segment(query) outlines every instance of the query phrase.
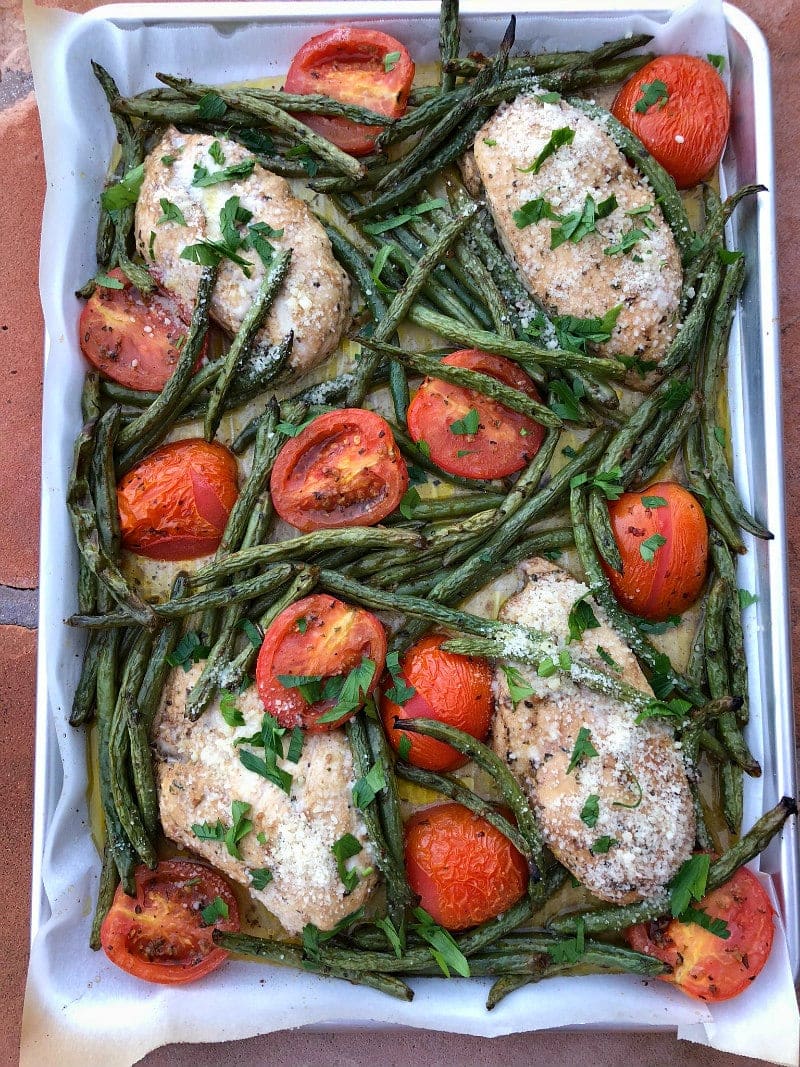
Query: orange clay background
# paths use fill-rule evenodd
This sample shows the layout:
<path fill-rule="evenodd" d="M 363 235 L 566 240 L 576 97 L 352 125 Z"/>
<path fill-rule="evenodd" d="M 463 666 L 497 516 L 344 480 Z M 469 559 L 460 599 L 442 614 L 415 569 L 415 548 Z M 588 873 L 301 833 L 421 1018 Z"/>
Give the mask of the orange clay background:
<path fill-rule="evenodd" d="M 0 959 L 0 1067 L 12 1067 L 17 1062 L 20 1020 L 27 962 L 32 797 L 38 543 L 42 323 L 37 286 L 40 220 L 45 187 L 37 112 L 31 83 L 19 0 L 0 0 L 0 405 L 0 655 L 0 799 L 4 827 L 0 839 L 0 898 L 3 903 L 3 932 Z M 678 1042 L 673 1035 L 556 1034 L 518 1035 L 493 1040 L 410 1031 L 402 1033 L 337 1034 L 285 1033 L 224 1045 L 170 1047 L 150 1054 L 142 1063 L 148 1067 L 301 1067 L 358 1067 L 371 1063 L 383 1067 L 551 1067 L 664 1067 L 746 1067 L 757 1062 Z M 772 53 L 775 106 L 778 228 L 785 425 L 785 466 L 794 647 L 795 702 L 800 707 L 800 422 L 795 415 L 800 409 L 800 171 L 797 166 L 797 146 L 800 142 L 800 0 L 736 0 L 764 30 Z M 96 6 L 91 0 L 65 0 L 49 4 L 80 11 Z"/>

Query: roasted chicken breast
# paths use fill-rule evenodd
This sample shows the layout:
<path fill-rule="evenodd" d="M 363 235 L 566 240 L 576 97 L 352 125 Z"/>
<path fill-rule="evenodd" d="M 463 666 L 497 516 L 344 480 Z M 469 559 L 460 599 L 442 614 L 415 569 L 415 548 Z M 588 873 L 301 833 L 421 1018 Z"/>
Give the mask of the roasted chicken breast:
<path fill-rule="evenodd" d="M 259 733 L 264 709 L 253 686 L 235 698 L 246 724 L 232 729 L 223 718 L 218 700 L 212 703 L 197 723 L 185 718 L 186 695 L 200 675 L 202 664 L 186 672 L 179 668 L 170 676 L 153 729 L 160 817 L 166 837 L 200 855 L 233 879 L 247 886 L 291 935 L 300 933 L 307 922 L 326 930 L 365 903 L 376 883 L 371 849 L 363 823 L 352 801 L 353 767 L 349 747 L 342 731 L 306 735 L 298 763 L 278 759 L 278 766 L 292 776 L 290 794 L 241 763 L 239 751 L 252 747 L 235 745 L 235 741 Z M 237 844 L 241 859 L 232 856 L 223 841 L 199 838 L 192 826 L 231 827 L 234 800 L 250 805 L 245 815 L 253 825 Z M 331 847 L 348 832 L 362 844 L 362 852 L 345 862 L 347 868 L 361 871 L 355 888 L 347 894 Z M 262 890 L 253 889 L 251 870 L 269 869 L 273 878 Z M 263 757 L 264 749 L 253 746 L 254 755 Z"/>
<path fill-rule="evenodd" d="M 256 163 L 249 175 L 208 185 L 196 184 L 203 167 L 209 175 L 253 158 L 243 146 L 230 140 L 203 134 L 184 134 L 170 127 L 144 162 L 144 176 L 135 211 L 136 246 L 160 284 L 176 296 L 186 313 L 191 312 L 202 267 L 180 257 L 185 247 L 207 240 L 219 242 L 224 236 L 220 217 L 228 199 L 238 196 L 240 207 L 253 215 L 248 225 L 262 223 L 268 226 L 268 239 L 275 249 L 292 249 L 292 258 L 287 277 L 257 337 L 257 345 L 265 352 L 293 330 L 294 336 L 290 365 L 299 373 L 312 369 L 336 349 L 350 316 L 350 280 L 334 257 L 325 231 L 306 204 L 293 195 L 287 182 Z M 249 262 L 249 279 L 238 264 L 223 257 L 211 306 L 211 316 L 229 332 L 236 332 L 255 295 L 266 269 L 254 250 L 242 249 L 237 253 Z M 208 151 L 216 142 L 220 147 L 213 159 Z M 174 206 L 180 214 L 164 206 L 165 201 Z"/>
<path fill-rule="evenodd" d="M 658 362 L 676 331 L 682 273 L 676 244 L 651 191 L 599 124 L 566 102 L 546 103 L 536 96 L 522 96 L 499 108 L 478 133 L 474 145 L 474 162 L 501 240 L 531 295 L 553 314 L 583 318 L 602 317 L 613 308 L 621 307 L 609 341 L 601 347 L 604 353 L 627 355 Z M 569 239 L 551 249 L 551 232 L 560 225 L 543 206 L 540 220 L 518 226 L 513 214 L 538 199 L 545 201 L 553 215 L 562 217 L 584 212 L 590 195 L 597 207 L 614 195 L 617 205 L 605 218 L 594 218 L 594 228 L 577 241 Z M 557 129 L 573 131 L 573 141 L 556 148 L 534 174 L 531 168 Z M 529 208 L 529 218 L 538 214 Z"/>
<path fill-rule="evenodd" d="M 653 718 L 637 726 L 631 711 L 615 700 L 578 686 L 563 671 L 542 679 L 533 668 L 515 665 L 534 692 L 516 703 L 511 699 L 507 678 L 501 667 L 496 670 L 494 683 L 496 704 L 492 743 L 497 754 L 506 759 L 533 804 L 545 841 L 557 857 L 596 897 L 620 904 L 660 893 L 683 862 L 691 855 L 695 834 L 693 803 L 681 754 L 669 728 Z M 569 612 L 576 601 L 589 593 L 587 587 L 553 564 L 538 558 L 521 565 L 523 587 L 506 602 L 499 617 L 546 632 L 558 644 L 597 662 L 599 669 L 617 671 L 621 679 L 648 692 L 648 686 L 631 651 L 608 624 L 600 607 L 589 600 L 600 627 L 587 629 L 581 640 L 567 645 Z M 600 651 L 617 666 L 609 668 Z"/>

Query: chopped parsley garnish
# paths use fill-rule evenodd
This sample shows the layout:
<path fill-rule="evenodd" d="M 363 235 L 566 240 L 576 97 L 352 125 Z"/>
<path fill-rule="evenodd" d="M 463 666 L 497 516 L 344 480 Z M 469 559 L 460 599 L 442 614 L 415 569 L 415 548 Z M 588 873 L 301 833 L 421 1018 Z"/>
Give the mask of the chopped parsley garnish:
<path fill-rule="evenodd" d="M 730 931 L 727 923 L 724 919 L 713 917 L 703 910 L 688 906 L 681 914 L 678 919 L 683 923 L 691 923 L 699 926 L 708 931 L 719 938 L 727 940 L 730 936 Z"/>
<path fill-rule="evenodd" d="M 584 804 L 580 813 L 580 820 L 591 829 L 595 826 L 599 817 L 599 795 L 593 794 L 588 796 Z"/>
<path fill-rule="evenodd" d="M 201 909 L 201 914 L 204 926 L 209 926 L 213 925 L 220 919 L 227 919 L 229 916 L 229 909 L 228 905 L 220 896 L 216 896 L 214 900 L 205 907 Z"/>
<path fill-rule="evenodd" d="M 220 711 L 223 718 L 227 725 L 232 728 L 240 727 L 245 725 L 245 720 L 242 713 L 236 705 L 234 694 L 226 690 L 222 692 L 220 702 Z"/>
<path fill-rule="evenodd" d="M 179 157 L 175 154 L 168 154 L 161 157 L 161 163 L 165 166 L 172 166 L 176 161 Z"/>
<path fill-rule="evenodd" d="M 256 222 L 248 227 L 246 245 L 252 248 L 258 255 L 265 267 L 270 265 L 274 256 L 274 246 L 270 243 L 270 239 L 283 237 L 284 229 L 276 230 L 264 222 Z"/>
<path fill-rule="evenodd" d="M 671 628 L 677 628 L 681 622 L 681 616 L 669 616 L 667 619 L 659 622 L 652 622 L 644 619 L 636 618 L 634 620 L 638 629 L 647 634 L 660 635 L 666 632 Z"/>
<path fill-rule="evenodd" d="M 416 446 L 418 450 L 425 458 L 430 459 L 431 452 L 429 444 L 423 439 L 421 439 L 416 442 Z"/>
<path fill-rule="evenodd" d="M 101 201 L 104 208 L 111 213 L 119 211 L 128 206 L 136 204 L 144 176 L 144 164 L 140 164 L 128 171 L 121 179 L 104 190 L 101 196 Z"/>
<path fill-rule="evenodd" d="M 730 265 L 742 258 L 743 252 L 739 250 L 731 250 L 720 248 L 718 251 L 718 255 L 721 262 L 725 265 Z"/>
<path fill-rule="evenodd" d="M 446 977 L 451 977 L 451 969 L 461 976 L 470 977 L 470 969 L 469 964 L 450 933 L 437 924 L 433 919 L 424 909 L 417 907 L 413 913 L 418 922 L 410 924 L 410 929 L 428 944 L 431 955 Z"/>
<path fill-rule="evenodd" d="M 198 117 L 206 121 L 212 121 L 222 118 L 227 110 L 227 106 L 221 96 L 214 91 L 210 91 L 202 96 L 198 102 Z"/>
<path fill-rule="evenodd" d="M 555 213 L 550 203 L 541 196 L 525 203 L 518 209 L 513 212 L 513 219 L 516 225 L 520 229 L 539 222 L 545 219 L 560 222 L 562 217 Z"/>
<path fill-rule="evenodd" d="M 531 164 L 525 168 L 518 168 L 521 172 L 537 174 L 546 160 L 555 154 L 558 148 L 571 144 L 574 139 L 575 131 L 568 127 L 562 127 L 554 130 L 545 146 Z"/>
<path fill-rule="evenodd" d="M 551 229 L 550 249 L 555 249 L 567 241 L 574 243 L 580 242 L 583 238 L 596 231 L 596 221 L 607 217 L 617 206 L 616 196 L 612 196 L 597 204 L 592 196 L 587 194 L 582 209 L 578 210 L 560 218 L 560 225 Z"/>
<path fill-rule="evenodd" d="M 667 702 L 660 700 L 650 701 L 636 716 L 634 721 L 638 725 L 651 718 L 661 718 L 675 722 L 684 720 L 687 711 L 692 707 L 690 702 L 678 697 Z"/>
<path fill-rule="evenodd" d="M 592 476 L 585 472 L 572 478 L 570 482 L 570 488 L 577 488 L 586 484 L 601 493 L 608 500 L 616 500 L 624 493 L 624 487 L 621 481 L 622 473 L 621 467 L 617 466 L 607 471 L 601 471 Z"/>
<path fill-rule="evenodd" d="M 579 918 L 576 923 L 576 930 L 574 938 L 565 938 L 547 946 L 547 952 L 554 963 L 568 965 L 575 965 L 585 953 L 585 924 L 583 919 Z"/>
<path fill-rule="evenodd" d="M 251 274 L 251 263 L 239 255 L 225 243 L 211 240 L 205 240 L 186 246 L 180 254 L 180 258 L 206 266 L 217 266 L 223 258 L 227 258 L 241 267 L 244 274 L 249 278 Z"/>
<path fill-rule="evenodd" d="M 263 635 L 259 627 L 254 624 L 251 620 L 245 618 L 239 621 L 239 628 L 243 630 L 250 643 L 255 649 L 260 649 L 263 639 Z"/>
<path fill-rule="evenodd" d="M 416 692 L 415 688 L 408 685 L 403 677 L 399 662 L 399 654 L 396 650 L 387 654 L 386 659 L 386 667 L 390 674 L 393 684 L 389 689 L 385 690 L 385 696 L 395 704 L 402 705 L 414 696 Z"/>
<path fill-rule="evenodd" d="M 386 73 L 393 71 L 397 63 L 401 57 L 401 53 L 398 51 L 394 51 L 384 55 L 383 60 L 383 66 Z"/>
<path fill-rule="evenodd" d="M 377 235 L 404 224 L 417 215 L 423 214 L 441 208 L 448 208 L 447 202 L 441 198 L 436 198 L 411 207 L 405 208 L 401 214 L 373 223 L 366 224 L 362 227 L 366 233 Z"/>
<path fill-rule="evenodd" d="M 660 410 L 667 411 L 673 411 L 679 409 L 689 397 L 693 391 L 691 382 L 685 379 L 681 380 L 677 380 L 673 379 L 669 384 L 666 392 L 660 400 L 658 404 Z"/>
<path fill-rule="evenodd" d="M 483 143 L 488 147 L 495 147 L 497 142 L 493 139 L 489 138 L 484 138 Z"/>
<path fill-rule="evenodd" d="M 648 236 L 645 231 L 637 228 L 633 228 L 623 235 L 617 243 L 609 246 L 604 249 L 604 254 L 608 256 L 627 253 Z"/>
<path fill-rule="evenodd" d="M 642 542 L 639 547 L 641 558 L 646 562 L 651 563 L 654 561 L 656 553 L 663 545 L 667 543 L 667 539 L 662 535 L 658 533 L 654 533 Z"/>
<path fill-rule="evenodd" d="M 756 595 L 743 588 L 738 588 L 738 600 L 740 609 L 743 610 L 759 601 L 758 595 Z"/>
<path fill-rule="evenodd" d="M 242 207 L 238 196 L 232 196 L 227 199 L 220 212 L 220 225 L 223 243 L 233 251 L 246 244 L 246 239 L 239 231 L 237 227 L 247 224 L 252 218 L 252 212 Z"/>
<path fill-rule="evenodd" d="M 317 724 L 334 722 L 356 710 L 363 704 L 370 686 L 375 678 L 376 666 L 375 662 L 367 657 L 362 657 L 362 662 L 345 676 L 338 676 L 328 679 L 323 694 L 323 699 L 336 698 L 336 704 L 328 711 L 316 720 Z M 335 687 L 338 691 L 332 692 Z"/>
<path fill-rule="evenodd" d="M 252 157 L 214 172 L 210 172 L 203 166 L 199 164 L 194 164 L 194 176 L 191 184 L 196 187 L 207 187 L 224 182 L 248 177 L 252 174 L 256 161 Z"/>
<path fill-rule="evenodd" d="M 300 617 L 296 622 L 297 629 L 300 634 L 305 634 L 307 630 L 307 619 L 304 617 Z"/>
<path fill-rule="evenodd" d="M 501 664 L 501 670 L 503 671 L 509 691 L 510 698 L 515 706 L 517 704 L 533 694 L 534 690 L 526 681 L 524 677 L 518 669 L 512 666 Z"/>
<path fill-rule="evenodd" d="M 550 394 L 549 408 L 561 418 L 567 421 L 580 421 L 584 415 L 580 405 L 580 400 L 585 394 L 584 386 L 580 379 L 576 378 L 572 387 L 566 382 L 559 379 L 554 379 L 548 383 Z"/>
<path fill-rule="evenodd" d="M 199 634 L 194 631 L 188 631 L 183 636 L 173 651 L 166 658 L 169 665 L 174 667 L 182 666 L 187 673 L 191 669 L 191 665 L 208 657 L 210 649 L 203 643 Z"/>
<path fill-rule="evenodd" d="M 558 103 L 561 98 L 560 94 L 556 92 L 546 92 L 541 94 L 537 94 L 536 99 L 543 103 Z"/>
<path fill-rule="evenodd" d="M 389 242 L 380 247 L 373 264 L 371 272 L 371 276 L 376 285 L 381 292 L 388 292 L 392 291 L 381 279 L 381 274 L 389 257 L 398 247 L 393 243 Z"/>
<path fill-rule="evenodd" d="M 331 930 L 323 931 L 310 922 L 302 930 L 302 944 L 305 955 L 312 960 L 319 957 L 319 945 L 335 937 L 345 931 L 364 916 L 364 905 L 339 921 Z"/>
<path fill-rule="evenodd" d="M 707 60 L 721 75 L 725 68 L 725 56 L 718 54 L 707 54 Z"/>
<path fill-rule="evenodd" d="M 271 782 L 288 794 L 291 792 L 292 776 L 277 765 L 278 758 L 284 758 L 283 739 L 286 729 L 279 726 L 276 719 L 266 712 L 262 718 L 261 730 L 255 735 L 237 739 L 236 744 L 263 748 L 264 752 L 263 758 L 248 749 L 241 748 L 239 752 L 239 760 L 245 768 Z"/>
<path fill-rule="evenodd" d="M 346 833 L 331 846 L 331 850 L 336 860 L 339 877 L 347 893 L 352 892 L 359 880 L 358 871 L 349 869 L 345 866 L 347 860 L 359 854 L 362 850 L 362 845 L 352 834 Z"/>
<path fill-rule="evenodd" d="M 398 743 L 398 755 L 402 760 L 407 761 L 411 750 L 411 741 L 409 737 L 406 733 L 402 733 Z"/>
<path fill-rule="evenodd" d="M 215 824 L 205 823 L 198 823 L 192 824 L 192 831 L 199 840 L 211 840 L 225 843 L 228 852 L 234 859 L 242 859 L 237 845 L 253 828 L 253 824 L 247 816 L 250 810 L 250 804 L 242 801 L 234 800 L 232 804 L 232 823 L 230 827 L 226 828 L 220 819 Z"/>
<path fill-rule="evenodd" d="M 711 858 L 707 853 L 700 853 L 693 856 L 683 863 L 669 884 L 670 894 L 670 909 L 673 917 L 679 918 L 690 905 L 692 900 L 700 902 L 705 894 L 710 866 Z"/>
<path fill-rule="evenodd" d="M 462 458 L 467 455 L 475 454 L 475 450 L 459 449 L 456 454 L 457 458 Z M 522 434 L 522 431 L 519 432 Z"/>
<path fill-rule="evenodd" d="M 480 419 L 478 411 L 473 407 L 460 419 L 454 421 L 449 427 L 451 433 L 458 435 L 467 435 L 477 433 L 480 425 Z"/>
<path fill-rule="evenodd" d="M 590 848 L 590 852 L 594 855 L 598 855 L 607 854 L 611 848 L 618 844 L 616 840 L 608 835 L 603 835 L 596 839 Z"/>
<path fill-rule="evenodd" d="M 267 868 L 248 868 L 248 872 L 250 876 L 252 889 L 259 891 L 264 890 L 269 883 L 273 880 L 273 873 Z"/>
<path fill-rule="evenodd" d="M 299 435 L 314 419 L 312 418 L 299 424 L 295 424 L 287 421 L 281 421 L 277 423 L 276 430 L 288 437 L 294 437 Z"/>
<path fill-rule="evenodd" d="M 643 114 L 647 112 L 649 107 L 657 105 L 663 107 L 669 98 L 669 94 L 666 84 L 660 80 L 655 80 L 652 82 L 645 82 L 640 86 L 641 98 L 635 103 L 634 110 L 638 113 Z"/>
<path fill-rule="evenodd" d="M 633 773 L 627 765 L 626 768 L 633 781 L 633 788 L 637 795 L 636 800 L 630 803 L 628 802 L 612 801 L 612 807 L 616 807 L 634 810 L 640 806 L 643 798 L 643 791 L 640 783 L 638 779 Z"/>
<path fill-rule="evenodd" d="M 545 656 L 539 663 L 537 669 L 537 676 L 546 678 L 552 676 L 559 669 L 567 671 L 571 668 L 572 663 L 570 653 L 565 649 L 560 651 L 555 659 L 550 656 Z"/>
<path fill-rule="evenodd" d="M 398 506 L 401 514 L 407 519 L 412 520 L 414 516 L 413 514 L 416 507 L 422 502 L 418 490 L 412 484 L 405 493 Z"/>
<path fill-rule="evenodd" d="M 237 133 L 237 138 L 242 144 L 253 152 L 263 155 L 270 156 L 275 154 L 275 145 L 271 136 L 265 131 L 252 128 L 240 128 Z"/>
<path fill-rule="evenodd" d="M 400 936 L 393 922 L 389 917 L 384 918 L 377 918 L 373 920 L 374 925 L 383 932 L 387 939 L 397 958 L 401 957 L 403 948 Z"/>
<path fill-rule="evenodd" d="M 642 496 L 641 499 L 642 504 L 645 508 L 652 509 L 656 509 L 668 506 L 665 498 L 658 496 Z"/>
<path fill-rule="evenodd" d="M 622 673 L 622 668 L 613 658 L 601 645 L 597 645 L 596 650 L 601 660 L 608 666 L 617 673 Z"/>
<path fill-rule="evenodd" d="M 94 278 L 95 284 L 101 287 L 117 290 L 121 290 L 124 289 L 124 282 L 105 273 L 98 273 Z"/>
<path fill-rule="evenodd" d="M 373 802 L 378 792 L 386 787 L 386 780 L 383 768 L 380 764 L 376 763 L 367 773 L 356 781 L 352 790 L 353 803 L 362 811 Z"/>
<path fill-rule="evenodd" d="M 192 824 L 192 833 L 200 840 L 224 841 L 226 829 L 220 819 L 214 824 L 208 822 Z"/>
<path fill-rule="evenodd" d="M 221 144 L 218 140 L 215 140 L 209 148 L 209 154 L 214 161 L 220 166 L 223 166 L 225 162 L 225 156 Z"/>
<path fill-rule="evenodd" d="M 582 318 L 569 315 L 557 316 L 552 319 L 559 346 L 565 350 L 585 353 L 587 344 L 603 344 L 610 340 L 619 315 L 622 309 L 622 303 L 611 308 L 601 317 Z"/>
<path fill-rule="evenodd" d="M 294 726 L 290 738 L 289 748 L 285 758 L 290 762 L 298 763 L 302 752 L 304 741 L 304 734 L 301 726 Z"/>
<path fill-rule="evenodd" d="M 568 637 L 567 644 L 581 639 L 585 630 L 599 628 L 600 624 L 596 617 L 592 608 L 584 596 L 575 601 L 570 610 L 568 618 Z"/>
<path fill-rule="evenodd" d="M 591 742 L 591 731 L 585 727 L 581 727 L 575 741 L 569 763 L 567 769 L 568 774 L 577 768 L 581 760 L 591 758 L 597 757 L 598 753 Z"/>

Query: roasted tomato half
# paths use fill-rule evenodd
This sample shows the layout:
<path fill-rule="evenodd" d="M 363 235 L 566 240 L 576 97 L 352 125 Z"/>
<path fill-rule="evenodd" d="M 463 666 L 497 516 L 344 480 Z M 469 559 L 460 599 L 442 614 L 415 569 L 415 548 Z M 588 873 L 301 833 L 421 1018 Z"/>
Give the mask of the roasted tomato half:
<path fill-rule="evenodd" d="M 759 974 L 769 957 L 774 937 L 773 909 L 765 891 L 753 873 L 744 868 L 737 871 L 731 880 L 709 894 L 697 905 L 696 910 L 705 914 L 706 921 L 723 920 L 716 933 L 692 922 L 669 918 L 630 927 L 624 935 L 633 949 L 662 960 L 672 966 L 673 972 L 662 979 L 675 985 L 690 996 L 710 1002 L 727 1000 L 741 993 Z"/>
<path fill-rule="evenodd" d="M 443 928 L 461 930 L 481 923 L 505 911 L 522 897 L 528 885 L 528 866 L 524 858 L 505 836 L 488 822 L 459 804 L 449 803 L 431 807 L 415 813 L 405 824 L 405 863 L 411 888 L 420 896 L 420 904 Z"/>
<path fill-rule="evenodd" d="M 378 31 L 349 26 L 340 26 L 312 38 L 301 47 L 291 62 L 284 86 L 286 92 L 302 94 L 321 93 L 346 103 L 356 104 L 393 119 L 401 117 L 405 111 L 415 72 L 415 66 L 405 46 L 394 38 Z M 383 127 L 364 125 L 344 118 L 321 116 L 303 113 L 298 115 L 307 125 L 350 154 L 357 156 L 369 154 Z"/>
<path fill-rule="evenodd" d="M 256 681 L 258 692 L 266 710 L 284 727 L 291 728 L 298 725 L 311 732 L 325 732 L 340 726 L 355 714 L 375 688 L 384 668 L 387 646 L 385 631 L 379 620 L 370 612 L 349 605 L 329 595 L 315 594 L 296 602 L 278 615 L 266 632 L 257 660 Z"/>
<path fill-rule="evenodd" d="M 415 691 L 404 702 L 397 703 L 388 697 L 394 690 L 390 680 L 385 680 L 380 705 L 382 717 L 387 736 L 393 748 L 398 751 L 402 738 L 407 738 L 410 746 L 405 759 L 414 766 L 436 771 L 450 771 L 465 765 L 469 761 L 449 745 L 434 739 L 394 728 L 395 719 L 426 718 L 440 720 L 483 741 L 488 733 L 493 707 L 491 687 L 492 672 L 486 660 L 443 651 L 440 646 L 446 638 L 432 635 L 424 638 L 406 652 L 400 665 L 400 675 L 406 687 Z"/>
<path fill-rule="evenodd" d="M 142 866 L 135 871 L 136 896 L 128 896 L 119 885 L 113 903 L 101 926 L 101 944 L 108 958 L 120 968 L 140 979 L 154 983 L 171 985 L 188 983 L 202 977 L 219 967 L 227 958 L 228 952 L 213 944 L 212 935 L 214 929 L 230 932 L 239 930 L 239 915 L 236 899 L 228 882 L 221 873 L 201 863 L 177 859 L 160 862 L 154 871 Z"/>
<path fill-rule="evenodd" d="M 653 621 L 660 621 L 681 613 L 693 604 L 699 595 L 706 579 L 708 554 L 708 526 L 702 509 L 692 494 L 676 482 L 661 482 L 640 491 L 626 493 L 609 505 L 612 530 L 623 564 L 623 572 L 619 573 L 602 563 L 617 600 L 628 611 Z"/>
<path fill-rule="evenodd" d="M 122 287 L 114 288 L 99 285 L 84 307 L 79 322 L 80 345 L 84 356 L 102 376 L 128 388 L 144 391 L 160 391 L 169 379 L 180 356 L 180 349 L 186 337 L 188 327 L 181 317 L 175 300 L 162 292 L 143 296 L 118 268 L 108 273 Z"/>
<path fill-rule="evenodd" d="M 490 479 L 505 477 L 522 469 L 538 452 L 545 435 L 544 427 L 528 417 L 510 410 L 498 402 L 472 390 L 433 378 L 425 378 L 408 408 L 407 419 L 410 434 L 417 443 L 424 441 L 430 450 L 430 458 L 446 472 L 469 478 Z M 443 363 L 489 375 L 537 400 L 541 399 L 532 381 L 518 365 L 505 358 L 474 350 L 460 350 L 444 358 Z"/>
<path fill-rule="evenodd" d="M 724 83 L 715 68 L 707 61 L 690 55 L 676 54 L 657 57 L 641 69 L 623 85 L 612 106 L 613 114 L 637 135 L 648 150 L 671 175 L 679 188 L 691 187 L 710 174 L 720 160 L 728 134 L 730 122 L 730 103 Z"/>
<path fill-rule="evenodd" d="M 398 450 L 388 423 L 377 414 L 363 409 L 343 409 L 320 415 L 283 446 L 276 460 L 271 477 L 271 491 L 274 508 L 285 521 L 305 532 L 329 528 L 375 525 L 396 509 L 409 484 L 407 468 Z"/>
<path fill-rule="evenodd" d="M 123 477 L 118 486 L 117 496 L 123 547 L 137 554 L 160 560 L 181 560 L 197 558 L 214 552 L 218 547 L 237 496 L 237 462 L 230 450 L 215 442 L 209 443 L 201 439 L 190 439 L 167 444 L 154 451 Z"/>

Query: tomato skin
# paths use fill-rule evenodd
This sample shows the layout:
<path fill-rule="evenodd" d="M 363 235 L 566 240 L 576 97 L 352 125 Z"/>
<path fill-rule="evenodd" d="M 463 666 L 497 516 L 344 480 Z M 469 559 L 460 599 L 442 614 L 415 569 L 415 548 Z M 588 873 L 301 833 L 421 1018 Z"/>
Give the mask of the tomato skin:
<path fill-rule="evenodd" d="M 406 683 L 416 689 L 416 693 L 402 706 L 392 702 L 382 692 L 380 709 L 387 738 L 395 751 L 399 750 L 401 738 L 407 737 L 411 745 L 406 760 L 414 766 L 433 771 L 450 771 L 465 765 L 469 761 L 449 745 L 439 741 L 395 728 L 394 719 L 429 718 L 449 724 L 483 741 L 488 734 L 493 708 L 491 685 L 493 673 L 485 660 L 442 651 L 440 646 L 446 639 L 440 636 L 431 635 L 423 638 L 406 652 L 401 662 L 401 672 Z"/>
<path fill-rule="evenodd" d="M 679 54 L 657 57 L 632 76 L 621 88 L 612 106 L 612 113 L 639 137 L 647 149 L 670 174 L 681 190 L 695 185 L 715 168 L 721 157 L 728 134 L 730 122 L 730 103 L 724 83 L 712 65 L 705 60 L 692 56 Z M 660 81 L 667 87 L 668 100 L 651 105 L 644 113 L 635 111 L 636 103 L 642 100 L 642 84 Z"/>
<path fill-rule="evenodd" d="M 148 456 L 122 478 L 116 489 L 123 547 L 137 554 L 159 560 L 182 560 L 198 558 L 214 552 L 219 545 L 231 510 L 238 496 L 236 459 L 228 449 L 216 442 L 208 443 L 201 439 L 189 439 L 163 445 Z"/>
<path fill-rule="evenodd" d="M 546 432 L 540 424 L 474 391 L 430 377 L 425 379 L 409 405 L 407 416 L 409 432 L 416 443 L 423 439 L 429 446 L 431 459 L 446 472 L 468 478 L 485 479 L 503 478 L 520 470 L 537 454 Z M 454 352 L 441 361 L 446 364 L 490 375 L 536 400 L 541 399 L 533 383 L 519 366 L 506 358 L 471 349 Z M 473 408 L 479 415 L 479 431 L 474 434 L 455 434 L 450 429 L 451 424 L 464 417 Z"/>
<path fill-rule="evenodd" d="M 415 75 L 415 66 L 405 46 L 394 38 L 381 32 L 352 26 L 339 26 L 312 38 L 299 49 L 291 62 L 284 86 L 286 92 L 303 94 L 321 93 L 343 102 L 357 104 L 393 119 L 401 117 L 406 111 L 408 98 Z M 359 124 L 347 119 L 301 113 L 296 116 L 317 132 L 351 155 L 362 156 L 371 152 L 382 127 Z M 393 53 L 400 53 L 390 72 L 385 69 L 384 57 Z"/>
<path fill-rule="evenodd" d="M 773 908 L 765 890 L 752 872 L 744 868 L 737 871 L 729 882 L 708 894 L 696 907 L 727 922 L 730 936 L 725 940 L 694 924 L 686 924 L 674 919 L 636 925 L 625 930 L 625 936 L 632 949 L 663 960 L 673 967 L 673 974 L 660 976 L 694 998 L 710 1002 L 724 1001 L 738 995 L 757 977 L 769 957 L 774 937 Z"/>
<path fill-rule="evenodd" d="M 135 870 L 136 895 L 130 898 L 119 885 L 110 909 L 101 926 L 101 944 L 107 956 L 114 964 L 137 978 L 153 983 L 167 985 L 183 984 L 199 979 L 219 967 L 228 957 L 227 951 L 214 945 L 211 934 L 215 928 L 229 933 L 239 931 L 240 923 L 237 902 L 230 885 L 221 873 L 202 863 L 179 859 L 160 862 L 153 871 L 142 865 Z M 214 901 L 218 895 L 228 907 L 228 918 L 219 919 L 211 926 L 203 926 L 201 910 Z"/>
<path fill-rule="evenodd" d="M 356 715 L 356 708 L 333 722 L 319 724 L 317 720 L 334 706 L 337 701 L 330 699 L 309 703 L 297 688 L 284 688 L 277 676 L 297 675 L 329 677 L 346 674 L 359 665 L 365 656 L 375 662 L 375 671 L 365 696 L 372 694 L 384 668 L 387 646 L 386 636 L 382 624 L 371 612 L 349 605 L 327 594 L 313 594 L 294 603 L 279 614 L 266 631 L 256 664 L 256 685 L 265 710 L 275 716 L 282 727 L 292 728 L 299 725 L 309 733 L 329 732 Z"/>
<path fill-rule="evenodd" d="M 624 493 L 618 500 L 609 503 L 609 513 L 614 536 L 623 564 L 623 573 L 617 573 L 601 560 L 615 596 L 625 610 L 652 621 L 662 621 L 687 609 L 699 596 L 706 579 L 708 563 L 708 526 L 702 509 L 693 495 L 676 482 L 661 482 L 637 492 Z M 666 538 L 666 543 L 655 550 L 653 562 L 644 561 L 640 550 L 642 543 L 654 533 Z M 644 507 L 642 498 L 652 496 L 667 500 L 667 506 L 651 508 Z"/>
<path fill-rule="evenodd" d="M 353 526 L 369 526 L 378 523 L 397 508 L 409 484 L 408 471 L 387 422 L 378 415 L 364 409 L 355 408 L 332 411 L 318 416 L 296 436 L 283 445 L 273 468 L 270 485 L 274 507 L 282 519 L 304 532 Z"/>
<path fill-rule="evenodd" d="M 524 895 L 528 882 L 528 867 L 524 858 L 503 834 L 484 819 L 457 803 L 445 803 L 415 813 L 405 824 L 405 861 L 410 886 L 421 898 L 421 905 L 437 923 L 449 930 L 465 929 L 483 922 L 505 911 Z"/>
<path fill-rule="evenodd" d="M 114 289 L 98 285 L 81 312 L 79 324 L 79 337 L 82 352 L 88 361 L 103 377 L 128 388 L 143 391 L 160 391 L 172 375 L 180 355 L 179 345 L 187 335 L 187 326 L 181 317 L 177 303 L 168 294 L 158 293 L 145 297 L 135 288 L 119 268 L 109 271 L 109 276 L 123 283 L 124 289 Z"/>

